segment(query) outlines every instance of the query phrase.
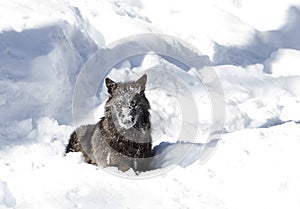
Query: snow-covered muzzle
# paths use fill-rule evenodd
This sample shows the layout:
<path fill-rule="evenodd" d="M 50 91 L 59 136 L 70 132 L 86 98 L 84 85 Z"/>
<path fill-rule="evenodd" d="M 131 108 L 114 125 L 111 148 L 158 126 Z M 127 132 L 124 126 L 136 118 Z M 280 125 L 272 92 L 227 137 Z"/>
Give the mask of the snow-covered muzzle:
<path fill-rule="evenodd" d="M 119 126 L 126 129 L 132 128 L 135 124 L 137 120 L 137 118 L 133 110 L 132 112 L 132 108 L 128 107 L 117 107 L 115 104 L 114 106 L 115 110 L 118 121 Z"/>
<path fill-rule="evenodd" d="M 119 91 L 116 96 L 115 101 L 113 105 L 113 114 L 115 115 L 116 119 L 115 124 L 117 121 L 117 127 L 128 129 L 133 128 L 136 123 L 137 123 L 137 119 L 139 118 L 140 109 L 141 109 L 138 105 L 136 98 L 136 97 L 140 92 L 140 88 L 135 88 L 131 86 L 126 87 L 128 88 L 119 88 L 118 91 Z"/>

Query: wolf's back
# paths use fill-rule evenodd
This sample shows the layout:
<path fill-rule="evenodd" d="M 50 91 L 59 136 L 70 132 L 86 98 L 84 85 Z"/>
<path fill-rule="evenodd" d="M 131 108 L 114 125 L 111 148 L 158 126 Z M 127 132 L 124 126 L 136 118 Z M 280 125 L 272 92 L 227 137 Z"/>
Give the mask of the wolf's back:
<path fill-rule="evenodd" d="M 95 160 L 93 156 L 93 149 L 92 145 L 91 140 L 97 128 L 97 125 L 85 125 L 78 128 L 73 132 L 69 141 L 69 143 L 66 149 L 66 153 L 71 152 L 82 152 L 85 158 L 85 159 L 88 163 L 95 164 Z"/>
<path fill-rule="evenodd" d="M 66 152 L 82 152 L 85 159 L 87 163 L 93 164 L 104 167 L 111 166 L 117 166 L 120 170 L 125 171 L 130 169 L 130 160 L 118 153 L 108 145 L 108 143 L 104 140 L 99 127 L 97 123 L 96 125 L 85 125 L 78 128 L 74 132 L 71 136 L 69 143 L 67 147 Z"/>

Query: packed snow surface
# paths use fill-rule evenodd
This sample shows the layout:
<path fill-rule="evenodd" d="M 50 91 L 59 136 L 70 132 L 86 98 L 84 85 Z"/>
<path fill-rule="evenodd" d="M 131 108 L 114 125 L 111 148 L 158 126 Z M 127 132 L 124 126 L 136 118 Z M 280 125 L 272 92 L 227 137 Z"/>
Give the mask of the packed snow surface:
<path fill-rule="evenodd" d="M 167 208 L 248 209 L 283 208 L 300 209 L 300 171 L 299 167 L 300 151 L 300 0 L 277 1 L 265 0 L 190 0 L 182 1 L 152 0 L 85 0 L 81 1 L 69 0 L 34 0 L 28 1 L 12 0 L 0 2 L 0 195 L 0 209 L 104 208 L 111 209 Z M 70 135 L 74 130 L 72 114 L 72 103 L 75 84 L 84 65 L 96 51 L 121 38 L 150 32 L 168 34 L 185 40 L 209 57 L 224 90 L 226 117 L 224 131 L 213 156 L 204 164 L 199 162 L 204 146 L 214 142 L 206 141 L 212 122 L 210 97 L 201 81 L 196 78 L 191 69 L 187 69 L 153 52 L 117 63 L 107 76 L 116 81 L 121 82 L 138 79 L 144 73 L 148 74 L 146 95 L 151 105 L 152 134 L 156 152 L 162 154 L 153 161 L 154 170 L 137 175 L 131 170 L 124 174 L 114 168 L 102 168 L 84 163 L 81 153 L 64 153 Z M 199 121 L 191 121 L 190 128 L 198 128 L 197 136 L 192 139 L 180 137 L 182 122 L 182 110 L 174 96 L 182 92 L 182 83 L 174 81 L 170 74 L 180 78 L 197 102 Z M 95 109 L 91 110 L 93 117 L 85 120 L 95 123 L 103 114 L 103 107 L 108 96 L 104 84 L 99 81 L 99 90 L 95 96 Z M 181 153 L 190 146 L 189 153 Z"/>

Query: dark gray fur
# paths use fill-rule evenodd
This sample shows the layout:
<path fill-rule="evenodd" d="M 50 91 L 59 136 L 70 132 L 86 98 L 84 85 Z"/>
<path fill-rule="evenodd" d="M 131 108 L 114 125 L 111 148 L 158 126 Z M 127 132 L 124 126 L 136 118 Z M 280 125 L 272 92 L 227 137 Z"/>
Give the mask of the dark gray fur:
<path fill-rule="evenodd" d="M 71 136 L 65 152 L 82 152 L 86 162 L 104 167 L 113 166 L 117 167 L 120 171 L 126 171 L 132 168 L 136 171 L 145 171 L 149 170 L 150 157 L 152 157 L 152 142 L 151 133 L 150 112 L 149 114 L 150 105 L 144 93 L 147 79 L 146 74 L 135 82 L 117 83 L 106 77 L 106 84 L 109 94 L 109 98 L 105 105 L 105 111 L 104 115 L 97 124 L 91 125 L 85 125 L 78 128 Z"/>

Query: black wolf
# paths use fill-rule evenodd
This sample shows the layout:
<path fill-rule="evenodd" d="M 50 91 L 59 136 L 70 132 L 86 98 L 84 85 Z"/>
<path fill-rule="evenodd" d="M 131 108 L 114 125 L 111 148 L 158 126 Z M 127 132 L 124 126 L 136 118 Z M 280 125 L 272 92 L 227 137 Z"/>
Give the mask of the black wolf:
<path fill-rule="evenodd" d="M 145 87 L 148 75 L 144 75 L 135 82 L 117 83 L 108 78 L 105 81 L 108 91 L 109 97 L 105 105 L 105 111 L 104 115 L 97 124 L 91 125 L 85 125 L 76 129 L 71 136 L 65 152 L 82 152 L 86 162 L 104 167 L 113 166 L 117 167 L 120 171 L 128 171 L 131 167 L 135 171 L 145 171 L 149 170 L 150 157 L 152 157 L 152 142 L 151 133 L 150 112 L 149 114 L 150 105 L 145 95 Z"/>

